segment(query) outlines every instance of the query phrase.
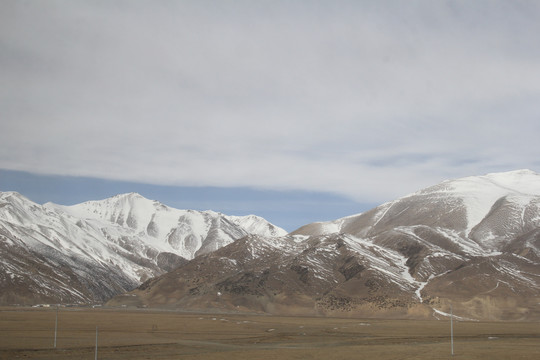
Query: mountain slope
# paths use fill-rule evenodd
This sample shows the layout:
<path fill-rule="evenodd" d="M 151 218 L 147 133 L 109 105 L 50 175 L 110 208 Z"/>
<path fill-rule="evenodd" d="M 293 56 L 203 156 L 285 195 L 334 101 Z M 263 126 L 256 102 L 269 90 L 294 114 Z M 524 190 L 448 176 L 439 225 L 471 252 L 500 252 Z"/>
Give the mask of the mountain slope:
<path fill-rule="evenodd" d="M 129 304 L 139 306 L 250 311 L 285 314 L 324 315 L 339 315 L 354 309 L 357 314 L 369 315 L 376 309 L 387 307 L 386 311 L 389 315 L 404 314 L 402 306 L 413 305 L 417 299 L 415 290 L 420 284 L 409 275 L 403 257 L 398 253 L 363 241 L 352 236 L 335 235 L 309 237 L 293 236 L 270 238 L 252 235 L 241 239 L 212 253 L 199 257 L 169 273 L 146 282 L 136 290 L 126 295 L 121 295 L 110 301 L 109 305 Z M 347 299 L 352 293 L 358 297 L 353 301 Z"/>
<path fill-rule="evenodd" d="M 132 289 L 147 279 L 171 270 L 194 257 L 217 249 L 257 230 L 261 235 L 282 234 L 286 232 L 258 217 L 230 217 L 210 211 L 177 210 L 135 194 L 124 194 L 100 201 L 94 201 L 72 206 L 62 206 L 49 203 L 42 206 L 34 203 L 17 193 L 0 193 L 0 272 L 0 303 L 73 302 L 103 301 L 119 293 Z"/>
<path fill-rule="evenodd" d="M 130 302 L 152 306 L 241 309 L 253 309 L 270 313 L 335 314 L 351 316 L 397 316 L 430 317 L 448 313 L 451 303 L 455 313 L 466 318 L 516 320 L 540 319 L 540 175 L 528 170 L 509 172 L 447 181 L 377 207 L 368 212 L 325 223 L 308 224 L 286 237 L 269 240 L 262 237 L 245 238 L 181 266 L 173 272 L 148 282 L 131 294 Z M 124 303 L 127 297 L 117 297 L 110 304 Z"/>

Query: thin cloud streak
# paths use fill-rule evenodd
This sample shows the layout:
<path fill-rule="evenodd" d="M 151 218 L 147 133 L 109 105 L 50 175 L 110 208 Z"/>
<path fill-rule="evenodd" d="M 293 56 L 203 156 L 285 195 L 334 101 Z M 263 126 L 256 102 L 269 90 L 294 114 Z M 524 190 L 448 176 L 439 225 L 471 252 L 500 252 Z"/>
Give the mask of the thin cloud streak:
<path fill-rule="evenodd" d="M 540 6 L 535 1 L 365 2 L 200 2 L 114 2 L 54 1 L 43 3 L 5 2 L 1 3 L 0 108 L 2 122 L 0 168 L 50 174 L 86 176 L 169 185 L 237 186 L 336 192 L 364 202 L 386 201 L 447 178 L 537 166 L 540 151 L 533 145 L 540 130 L 537 106 L 540 95 L 540 52 L 536 36 L 540 31 Z"/>

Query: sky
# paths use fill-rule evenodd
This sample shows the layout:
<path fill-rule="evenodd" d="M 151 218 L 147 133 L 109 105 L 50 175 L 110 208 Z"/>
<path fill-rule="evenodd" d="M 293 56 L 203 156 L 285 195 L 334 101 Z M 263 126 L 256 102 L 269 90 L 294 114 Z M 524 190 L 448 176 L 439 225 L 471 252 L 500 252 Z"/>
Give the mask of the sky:
<path fill-rule="evenodd" d="M 540 2 L 514 0 L 436 1 L 300 1 L 216 1 L 80 1 L 76 0 L 20 1 L 0 1 L 0 191 L 17 190 L 37 202 L 51 201 L 67 204 L 135 190 L 168 205 L 196 209 L 207 207 L 233 215 L 270 214 L 272 222 L 289 230 L 312 221 L 330 220 L 358 212 L 448 179 L 526 168 L 536 171 L 540 168 L 540 118 Z"/>

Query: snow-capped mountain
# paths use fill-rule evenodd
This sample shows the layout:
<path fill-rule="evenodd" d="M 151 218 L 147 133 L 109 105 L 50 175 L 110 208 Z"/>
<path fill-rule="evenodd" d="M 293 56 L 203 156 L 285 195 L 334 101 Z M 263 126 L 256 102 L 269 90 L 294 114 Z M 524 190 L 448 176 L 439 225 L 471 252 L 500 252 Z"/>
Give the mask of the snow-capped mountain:
<path fill-rule="evenodd" d="M 468 177 L 455 180 L 449 180 L 377 207 L 368 212 L 339 219 L 334 221 L 309 224 L 293 232 L 300 234 L 314 234 L 344 232 L 362 236 L 371 236 L 396 226 L 416 226 L 420 225 L 452 229 L 461 236 L 474 239 L 478 242 L 483 242 L 483 246 L 492 249 L 496 248 L 498 242 L 503 238 L 513 237 L 524 229 L 517 224 L 525 223 L 533 227 L 540 223 L 540 215 L 537 211 L 540 194 L 540 175 L 530 170 L 519 170 L 510 172 L 489 174 L 484 176 Z M 498 224 L 496 231 L 505 233 L 501 235 L 493 233 L 491 238 L 480 233 L 481 223 L 488 226 L 487 220 L 503 210 L 509 214 L 504 223 Z M 517 227 L 511 229 L 511 223 Z"/>
<path fill-rule="evenodd" d="M 126 297 L 116 297 L 110 304 L 128 303 L 151 306 L 196 307 L 254 310 L 279 314 L 332 314 L 366 316 L 438 317 L 449 312 L 450 302 L 454 309 L 454 313 L 466 318 L 527 320 L 540 319 L 540 175 L 527 169 L 447 181 L 382 205 L 364 213 L 324 223 L 309 224 L 284 237 L 272 238 L 257 236 L 246 237 L 185 264 L 170 273 L 147 282 Z"/>
<path fill-rule="evenodd" d="M 62 206 L 50 203 L 39 205 L 14 192 L 0 193 L 0 286 L 2 303 L 77 302 L 104 301 L 114 295 L 132 289 L 149 278 L 162 274 L 199 255 L 213 251 L 249 234 L 258 234 L 267 236 L 284 235 L 285 231 L 256 216 L 232 217 L 211 211 L 178 210 L 135 194 L 125 194 L 99 201 L 92 201 L 72 206 Z"/>
<path fill-rule="evenodd" d="M 268 222 L 264 219 L 255 215 L 241 216 L 229 216 L 212 211 L 178 210 L 167 206 L 157 201 L 149 200 L 136 193 L 118 195 L 101 201 L 91 201 L 72 206 L 62 206 L 48 203 L 43 206 L 62 214 L 67 214 L 77 219 L 82 219 L 88 224 L 107 224 L 108 237 L 117 238 L 121 235 L 134 237 L 147 247 L 151 247 L 160 251 L 173 253 L 186 259 L 191 259 L 198 255 L 213 251 L 231 242 L 248 234 L 257 234 L 265 236 L 275 236 L 286 235 L 286 231 Z"/>

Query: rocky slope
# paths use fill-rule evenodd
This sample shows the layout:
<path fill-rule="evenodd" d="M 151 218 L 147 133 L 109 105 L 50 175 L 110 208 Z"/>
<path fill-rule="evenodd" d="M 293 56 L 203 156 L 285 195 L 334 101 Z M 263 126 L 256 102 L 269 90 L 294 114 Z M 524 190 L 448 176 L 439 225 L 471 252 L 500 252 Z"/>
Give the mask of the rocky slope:
<path fill-rule="evenodd" d="M 276 238 L 249 236 L 188 262 L 172 272 L 147 282 L 127 296 L 116 297 L 109 304 L 127 304 L 181 308 L 242 310 L 281 314 L 315 314 L 349 316 L 389 316 L 429 318 L 446 316 L 452 303 L 455 315 L 472 319 L 539 320 L 540 315 L 540 176 L 528 169 L 448 181 L 382 205 L 368 212 L 329 222 L 306 225 L 288 236 Z"/>
<path fill-rule="evenodd" d="M 100 201 L 93 201 L 68 207 L 52 204 L 39 205 L 14 192 L 0 192 L 0 304 L 24 303 L 29 304 L 42 302 L 55 303 L 87 302 L 102 301 L 140 285 L 143 281 L 171 270 L 200 254 L 211 252 L 249 234 L 272 235 L 285 235 L 285 231 L 256 216 L 232 217 L 211 211 L 177 210 L 135 194 L 124 194 Z"/>

